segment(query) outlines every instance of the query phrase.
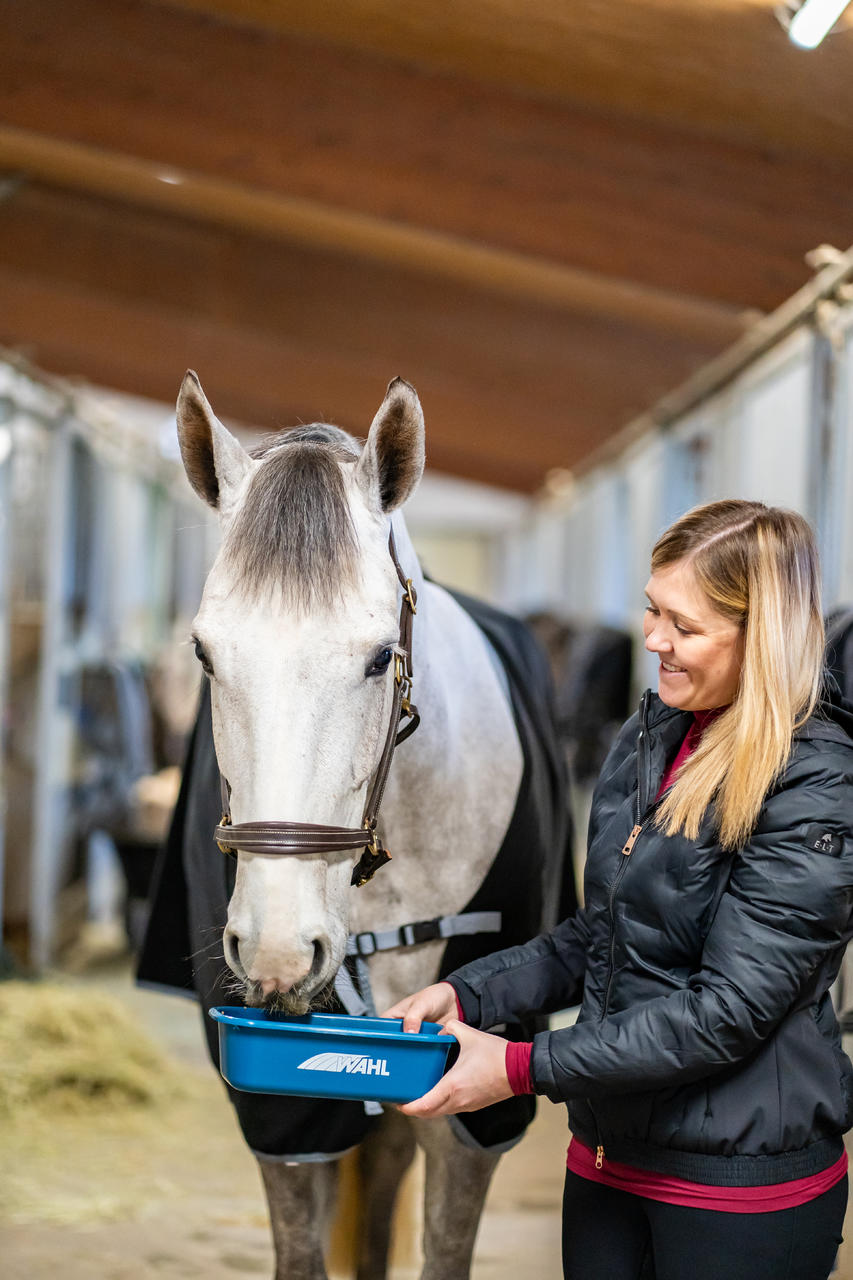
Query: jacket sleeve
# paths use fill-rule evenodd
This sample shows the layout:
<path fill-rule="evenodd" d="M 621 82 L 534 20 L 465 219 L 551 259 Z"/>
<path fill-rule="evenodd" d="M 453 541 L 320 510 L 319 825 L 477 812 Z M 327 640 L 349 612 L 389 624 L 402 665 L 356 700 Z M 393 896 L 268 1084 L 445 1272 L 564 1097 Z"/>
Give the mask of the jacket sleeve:
<path fill-rule="evenodd" d="M 753 838 L 734 857 L 731 876 L 704 945 L 700 966 L 682 989 L 574 1027 L 536 1035 L 530 1069 L 535 1090 L 555 1101 L 675 1086 L 716 1073 L 744 1059 L 759 1046 L 820 978 L 823 965 L 827 986 L 849 936 L 853 893 L 853 777 L 828 769 L 825 760 L 815 756 L 797 785 L 785 785 L 766 802 Z"/>
<path fill-rule="evenodd" d="M 543 934 L 524 944 L 502 950 L 455 970 L 446 980 L 455 988 L 467 1024 L 485 1029 L 507 1022 L 516 1022 L 531 1015 L 555 1012 L 580 1002 L 586 963 L 588 932 L 585 913 L 581 910 L 548 933 Z"/>

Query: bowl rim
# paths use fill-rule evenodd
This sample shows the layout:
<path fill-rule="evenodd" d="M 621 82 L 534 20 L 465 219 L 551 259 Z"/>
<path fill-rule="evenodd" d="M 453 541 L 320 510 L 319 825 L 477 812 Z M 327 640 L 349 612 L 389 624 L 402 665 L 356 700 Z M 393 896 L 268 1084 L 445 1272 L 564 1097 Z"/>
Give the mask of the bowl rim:
<path fill-rule="evenodd" d="M 208 1009 L 208 1015 L 223 1027 L 251 1031 L 259 1030 L 284 1034 L 302 1033 L 312 1037 L 329 1038 L 342 1037 L 346 1040 L 438 1045 L 449 1048 L 456 1038 L 435 1023 L 425 1023 L 421 1026 L 435 1027 L 436 1031 L 402 1032 L 402 1018 L 384 1019 L 372 1016 L 364 1018 L 353 1015 L 313 1012 L 306 1015 L 296 1015 L 291 1019 L 284 1017 L 271 1020 L 265 1011 L 255 1011 L 243 1006 L 213 1006 Z M 348 1021 L 355 1025 L 367 1021 L 388 1023 L 388 1028 L 376 1028 L 354 1025 L 340 1025 Z"/>

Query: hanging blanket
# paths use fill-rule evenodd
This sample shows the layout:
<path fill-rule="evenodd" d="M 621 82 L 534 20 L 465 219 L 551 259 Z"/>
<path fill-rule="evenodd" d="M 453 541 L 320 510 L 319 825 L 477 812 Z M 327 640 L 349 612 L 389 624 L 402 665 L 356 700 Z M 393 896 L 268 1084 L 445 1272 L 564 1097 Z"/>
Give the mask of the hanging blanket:
<path fill-rule="evenodd" d="M 488 638 L 504 669 L 524 756 L 524 769 L 515 808 L 503 842 L 484 881 L 464 910 L 501 912 L 502 932 L 450 938 L 442 956 L 441 975 L 489 952 L 527 940 L 577 909 L 571 857 L 571 827 L 565 764 L 555 727 L 550 676 L 544 656 L 528 629 L 518 620 L 469 597 L 452 593 Z M 241 1003 L 228 986 L 230 975 L 223 958 L 222 937 L 236 865 L 220 853 L 211 836 L 220 816 L 219 776 L 213 746 L 208 687 L 205 681 L 172 825 L 155 874 L 150 916 L 138 970 L 138 981 L 198 996 L 211 1056 L 218 1068 L 218 1028 L 205 1013 L 213 1005 Z M 331 1158 L 359 1143 L 375 1120 L 360 1103 L 245 1093 L 228 1089 L 248 1145 L 261 1158 L 298 1160 Z M 457 1131 L 463 1140 L 496 1150 L 516 1142 L 534 1115 L 534 1098 L 524 1095 L 457 1118 Z M 532 1020 L 524 1028 L 509 1028 L 508 1035 L 529 1038 L 541 1027 Z"/>

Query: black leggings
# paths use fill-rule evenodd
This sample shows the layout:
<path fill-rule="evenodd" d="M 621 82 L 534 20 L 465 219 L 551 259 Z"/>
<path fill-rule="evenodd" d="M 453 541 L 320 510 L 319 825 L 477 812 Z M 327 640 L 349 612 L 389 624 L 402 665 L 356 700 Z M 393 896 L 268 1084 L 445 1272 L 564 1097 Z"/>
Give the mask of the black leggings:
<path fill-rule="evenodd" d="M 563 1207 L 563 1264 L 565 1280 L 826 1280 L 832 1268 L 841 1235 L 847 1200 L 847 1177 L 817 1198 L 791 1209 L 752 1214 L 742 1214 L 672 1205 L 640 1197 L 596 1183 L 567 1171 Z"/>

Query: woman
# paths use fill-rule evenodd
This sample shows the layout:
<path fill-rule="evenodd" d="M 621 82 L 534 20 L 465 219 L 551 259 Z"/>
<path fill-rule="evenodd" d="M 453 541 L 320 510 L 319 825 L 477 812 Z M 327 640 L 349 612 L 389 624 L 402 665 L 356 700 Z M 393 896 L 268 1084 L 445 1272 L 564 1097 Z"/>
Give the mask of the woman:
<path fill-rule="evenodd" d="M 415 1031 L 423 1018 L 439 1021 L 460 1041 L 459 1061 L 431 1092 L 401 1110 L 427 1117 L 476 1109 L 516 1092 L 531 1091 L 568 1104 L 571 1133 L 563 1215 L 565 1277 L 589 1280 L 634 1280 L 651 1263 L 657 1280 L 825 1280 L 839 1244 L 848 1188 L 842 1134 L 851 1122 L 851 1065 L 843 1053 L 829 994 L 850 932 L 853 901 L 853 718 L 823 692 L 823 637 L 815 546 L 810 528 L 800 515 L 734 499 L 700 507 L 678 520 L 654 546 L 644 627 L 647 649 L 659 657 L 658 694 L 647 692 L 606 759 L 592 802 L 583 910 L 549 934 L 471 964 L 389 1010 Z M 537 1035 L 531 1049 L 479 1031 L 530 1013 L 554 1011 L 583 1000 L 576 1026 Z"/>

